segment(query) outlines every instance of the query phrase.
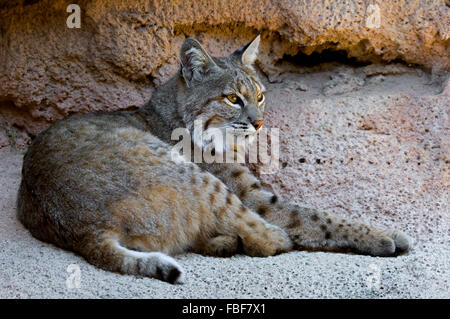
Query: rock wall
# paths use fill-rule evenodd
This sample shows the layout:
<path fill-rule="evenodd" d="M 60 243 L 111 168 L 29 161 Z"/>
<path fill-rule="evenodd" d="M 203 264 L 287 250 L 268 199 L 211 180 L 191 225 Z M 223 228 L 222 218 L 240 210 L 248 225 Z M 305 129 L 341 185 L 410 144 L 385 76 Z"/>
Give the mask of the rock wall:
<path fill-rule="evenodd" d="M 450 69 L 450 8 L 444 1 L 415 0 L 393 1 L 333 0 L 311 1 L 306 0 L 192 1 L 146 1 L 94 0 L 90 1 L 36 0 L 0 1 L 0 146 L 27 139 L 26 134 L 35 135 L 51 123 L 72 113 L 135 108 L 142 106 L 151 96 L 153 89 L 175 72 L 178 66 L 177 53 L 181 43 L 187 36 L 196 36 L 213 55 L 227 55 L 259 33 L 263 34 L 260 67 L 266 74 L 277 73 L 273 65 L 287 55 L 294 55 L 300 52 L 307 54 L 324 50 L 345 50 L 349 56 L 367 62 L 400 61 L 439 71 Z M 68 28 L 66 22 L 70 14 L 66 10 L 71 2 L 76 2 L 81 10 L 81 28 Z"/>

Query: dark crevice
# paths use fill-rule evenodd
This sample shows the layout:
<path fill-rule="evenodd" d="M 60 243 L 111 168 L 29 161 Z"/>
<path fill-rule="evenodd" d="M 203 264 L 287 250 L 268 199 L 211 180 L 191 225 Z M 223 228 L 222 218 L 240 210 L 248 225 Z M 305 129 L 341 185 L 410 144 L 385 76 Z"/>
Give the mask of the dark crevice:
<path fill-rule="evenodd" d="M 300 50 L 296 55 L 284 55 L 282 59 L 277 63 L 284 62 L 291 63 L 300 67 L 316 67 L 325 64 L 341 64 L 353 67 L 363 67 L 374 63 L 377 64 L 399 64 L 404 66 L 426 70 L 423 66 L 405 61 L 401 56 L 391 60 L 386 60 L 381 56 L 373 54 L 373 52 L 368 51 L 366 55 L 359 56 L 358 58 L 349 56 L 349 52 L 346 50 L 340 50 L 332 48 L 323 49 L 319 48 L 310 54 L 306 54 Z"/>
<path fill-rule="evenodd" d="M 338 50 L 326 49 L 319 52 L 314 52 L 309 55 L 306 54 L 301 51 L 294 56 L 285 55 L 282 60 L 288 62 L 292 63 L 299 66 L 311 67 L 319 65 L 325 63 L 334 63 L 334 62 L 351 66 L 356 67 L 365 66 L 370 64 L 370 62 L 363 62 L 356 59 L 357 58 L 349 57 L 347 51 L 343 50 Z"/>

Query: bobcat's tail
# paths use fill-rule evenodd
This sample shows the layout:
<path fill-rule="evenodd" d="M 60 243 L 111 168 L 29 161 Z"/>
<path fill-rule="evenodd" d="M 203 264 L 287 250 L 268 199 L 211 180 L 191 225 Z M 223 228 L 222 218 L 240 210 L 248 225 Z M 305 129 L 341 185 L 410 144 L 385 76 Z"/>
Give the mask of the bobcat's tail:
<path fill-rule="evenodd" d="M 87 245 L 85 250 L 80 252 L 88 262 L 106 270 L 118 272 L 125 274 L 146 276 L 156 278 L 174 284 L 182 283 L 183 277 L 183 271 L 181 267 L 172 257 L 160 252 L 142 252 L 129 249 L 121 245 L 118 239 L 113 236 L 102 236 L 101 240 L 96 240 Z"/>

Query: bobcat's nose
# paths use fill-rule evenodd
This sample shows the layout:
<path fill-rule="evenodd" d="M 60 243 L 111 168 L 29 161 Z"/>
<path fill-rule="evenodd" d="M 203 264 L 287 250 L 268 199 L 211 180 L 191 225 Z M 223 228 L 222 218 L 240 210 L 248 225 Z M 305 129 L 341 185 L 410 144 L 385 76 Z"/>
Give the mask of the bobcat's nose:
<path fill-rule="evenodd" d="M 252 124 L 255 128 L 257 131 L 264 123 L 264 121 L 262 120 L 257 120 L 256 122 L 255 120 Z"/>

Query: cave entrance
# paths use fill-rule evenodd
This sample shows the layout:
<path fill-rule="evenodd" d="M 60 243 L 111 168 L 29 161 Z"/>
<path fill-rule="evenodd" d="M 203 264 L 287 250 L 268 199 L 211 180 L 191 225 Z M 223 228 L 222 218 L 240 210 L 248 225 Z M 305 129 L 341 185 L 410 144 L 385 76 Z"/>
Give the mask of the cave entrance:
<path fill-rule="evenodd" d="M 283 57 L 282 61 L 288 62 L 298 66 L 313 67 L 325 63 L 336 63 L 343 64 L 355 67 L 359 67 L 364 66 L 371 64 L 371 62 L 364 62 L 357 59 L 353 57 L 348 57 L 348 52 L 344 50 L 325 49 L 320 51 L 321 52 L 316 51 L 308 55 L 300 51 L 294 56 L 286 55 Z"/>

